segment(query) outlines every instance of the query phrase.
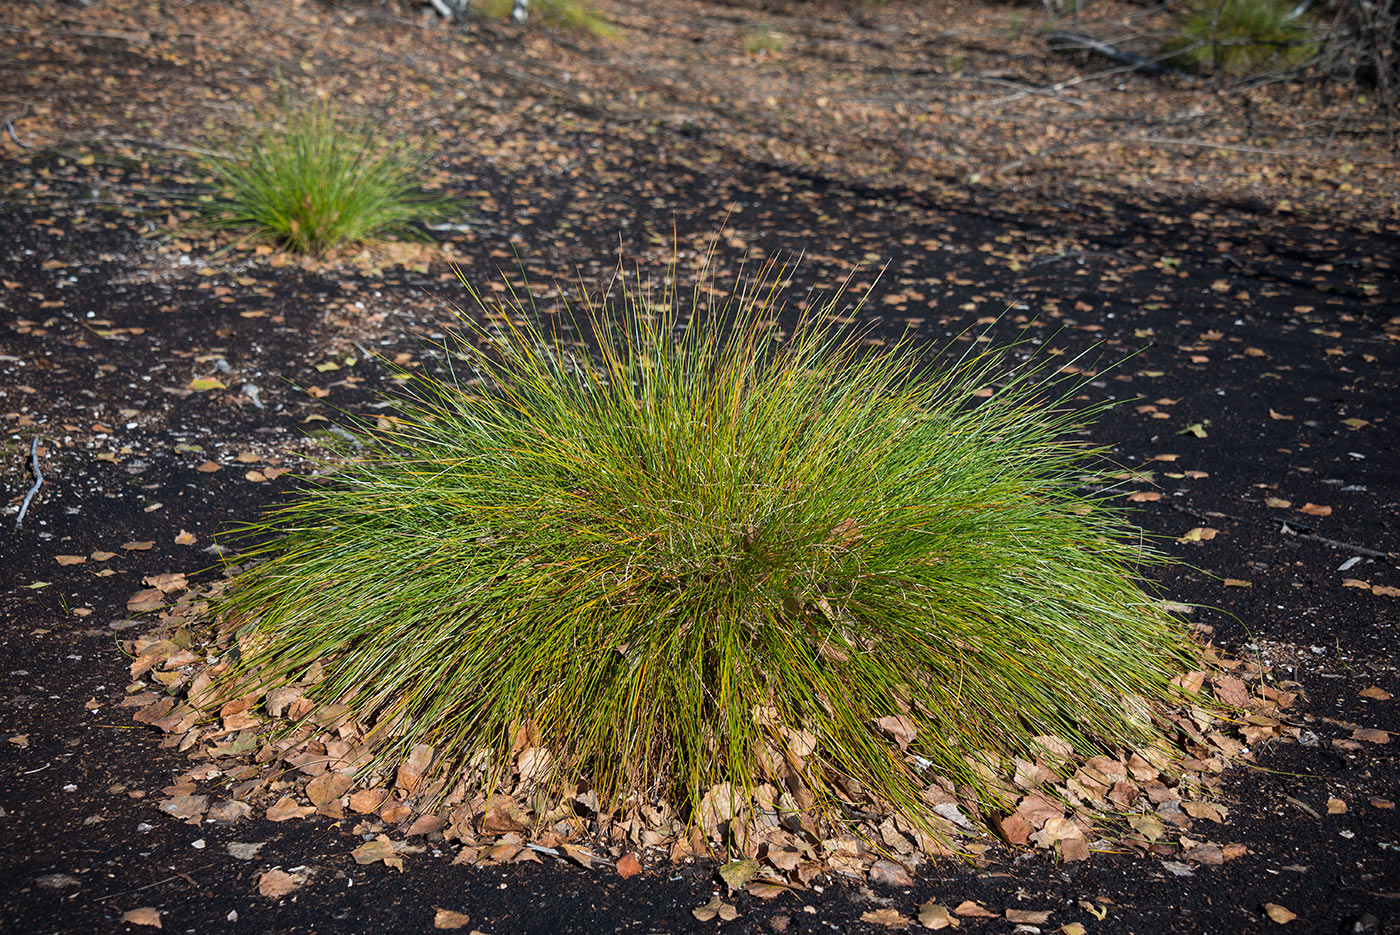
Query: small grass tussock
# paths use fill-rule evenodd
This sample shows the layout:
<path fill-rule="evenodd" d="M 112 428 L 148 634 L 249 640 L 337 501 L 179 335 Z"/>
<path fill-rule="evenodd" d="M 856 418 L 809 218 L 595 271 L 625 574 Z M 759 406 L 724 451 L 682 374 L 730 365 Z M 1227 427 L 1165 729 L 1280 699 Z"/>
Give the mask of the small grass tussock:
<path fill-rule="evenodd" d="M 1015 759 L 1053 764 L 1112 751 L 1164 748 L 1154 711 L 1181 699 L 1172 679 L 1200 661 L 1196 643 L 1139 585 L 1141 568 L 1161 560 L 1101 495 L 1084 493 L 1101 453 L 1073 439 L 1089 413 L 1069 402 L 1080 388 L 992 352 L 933 367 L 907 342 L 872 350 L 858 332 L 832 324 L 841 300 L 812 305 L 784 332 L 777 267 L 736 289 L 620 286 L 617 298 L 541 316 L 516 301 L 477 296 L 481 320 L 446 345 L 454 377 L 415 375 L 395 418 L 362 428 L 370 447 L 249 530 L 263 539 L 212 611 L 243 648 L 243 661 L 227 675 L 238 693 L 297 683 L 322 710 L 360 729 L 381 776 L 401 762 L 432 763 L 439 792 L 461 781 L 487 790 L 521 780 L 570 794 L 589 787 L 605 802 L 664 800 L 708 831 L 747 808 L 793 817 L 816 829 L 859 808 L 890 811 L 937 834 L 929 789 L 968 791 L 976 802 L 1007 809 L 1015 798 L 1002 774 Z M 536 321 L 576 323 L 571 341 Z"/>
<path fill-rule="evenodd" d="M 767 26 L 759 26 L 745 32 L 744 48 L 750 55 L 759 55 L 776 53 L 782 51 L 786 45 L 786 38 L 782 33 L 778 32 Z"/>
<path fill-rule="evenodd" d="M 344 245 L 384 238 L 423 239 L 418 223 L 441 216 L 450 206 L 449 200 L 422 191 L 426 173 L 423 150 L 408 141 L 381 139 L 368 120 L 345 120 L 330 104 L 284 105 L 279 119 L 254 132 L 236 146 L 236 155 L 208 157 L 205 167 L 213 179 L 216 193 L 195 203 L 207 226 L 245 232 L 298 253 L 321 254 Z"/>
<path fill-rule="evenodd" d="M 1306 22 L 1296 15 L 1297 4 L 1291 0 L 1199 0 L 1183 23 L 1179 34 L 1168 45 L 1169 61 L 1177 66 L 1204 71 L 1220 71 L 1230 74 L 1250 74 L 1273 68 L 1294 66 L 1313 58 L 1319 50 L 1319 43 Z"/>
<path fill-rule="evenodd" d="M 531 0 L 529 7 L 529 22 L 542 24 L 547 27 L 581 33 L 604 39 L 617 38 L 617 29 L 590 4 L 581 0 Z M 481 15 L 497 19 L 508 19 L 512 13 L 513 0 L 483 0 L 474 10 Z"/>

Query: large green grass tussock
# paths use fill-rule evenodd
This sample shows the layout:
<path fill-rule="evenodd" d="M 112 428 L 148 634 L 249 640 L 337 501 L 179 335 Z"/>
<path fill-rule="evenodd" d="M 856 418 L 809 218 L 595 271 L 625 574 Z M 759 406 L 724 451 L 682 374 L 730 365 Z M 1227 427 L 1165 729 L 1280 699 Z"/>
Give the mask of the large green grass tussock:
<path fill-rule="evenodd" d="M 1098 453 L 1073 439 L 1086 414 L 1066 405 L 1071 391 L 1032 368 L 1006 369 L 995 353 L 932 369 L 909 344 L 876 350 L 826 322 L 835 305 L 812 309 L 780 337 L 773 271 L 735 293 L 626 290 L 618 303 L 589 305 L 578 318 L 598 338 L 593 352 L 543 334 L 526 308 L 480 300 L 497 323 L 450 344 L 455 380 L 420 379 L 391 428 L 370 430 L 374 454 L 348 464 L 257 527 L 272 536 L 215 611 L 242 628 L 245 664 L 265 685 L 298 678 L 317 660 L 324 674 L 311 695 L 379 728 L 387 761 L 431 744 L 441 770 L 507 783 L 522 744 L 545 750 L 556 782 L 590 781 L 605 799 L 634 793 L 696 806 L 710 788 L 727 781 L 742 794 L 772 782 L 781 808 L 828 814 L 858 795 L 918 818 L 921 789 L 936 775 L 969 787 L 988 804 L 1005 796 L 985 767 L 1011 755 L 1035 759 L 1051 734 L 1085 755 L 1152 742 L 1148 707 L 1175 697 L 1168 681 L 1192 660 L 1194 644 L 1137 584 L 1140 567 L 1157 559 L 1120 515 L 1082 488 Z"/>

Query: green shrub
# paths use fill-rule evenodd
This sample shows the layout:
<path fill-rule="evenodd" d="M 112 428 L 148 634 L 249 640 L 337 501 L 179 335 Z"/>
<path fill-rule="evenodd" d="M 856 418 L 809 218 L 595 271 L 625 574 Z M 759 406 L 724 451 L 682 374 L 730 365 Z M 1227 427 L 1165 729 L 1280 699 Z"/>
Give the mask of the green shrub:
<path fill-rule="evenodd" d="M 248 231 L 252 236 L 273 241 L 294 252 L 318 254 L 345 244 L 387 237 L 414 239 L 423 236 L 416 223 L 442 215 L 448 202 L 421 190 L 425 169 L 422 151 L 410 142 L 380 139 L 367 120 L 344 122 L 330 105 L 318 104 L 299 107 L 283 106 L 280 122 L 258 129 L 237 145 L 237 155 L 210 157 L 205 164 L 217 189 L 213 196 L 196 202 L 205 223 L 215 227 Z"/>
<path fill-rule="evenodd" d="M 745 49 L 749 54 L 756 55 L 764 53 L 775 53 L 781 51 L 785 46 L 785 39 L 783 35 L 766 26 L 760 26 L 748 31 L 745 38 Z"/>
<path fill-rule="evenodd" d="M 583 33 L 605 39 L 618 36 L 617 30 L 588 3 L 581 0 L 531 0 L 529 7 L 529 22 L 542 24 L 548 27 Z M 475 8 L 476 12 L 489 17 L 499 19 L 509 19 L 513 5 L 512 0 L 482 0 Z"/>
<path fill-rule="evenodd" d="M 1180 34 L 1168 45 L 1172 64 L 1200 70 L 1218 70 L 1233 74 L 1254 73 L 1268 68 L 1295 65 L 1311 58 L 1318 52 L 1318 45 L 1305 23 L 1290 17 L 1297 3 L 1292 0 L 1199 0 L 1182 26 Z"/>
<path fill-rule="evenodd" d="M 807 311 L 789 334 L 778 331 L 778 269 L 734 292 L 623 289 L 616 305 L 585 302 L 581 318 L 556 309 L 547 334 L 518 302 L 475 299 L 488 320 L 448 346 L 454 379 L 415 376 L 397 418 L 363 430 L 370 450 L 249 530 L 263 540 L 213 611 L 244 649 L 236 691 L 313 681 L 309 696 L 374 732 L 381 766 L 431 746 L 439 775 L 508 785 L 522 746 L 545 751 L 555 792 L 586 779 L 604 803 L 635 794 L 695 808 L 712 788 L 733 788 L 741 800 L 765 783 L 778 783 L 780 808 L 832 817 L 855 795 L 923 821 L 922 788 L 939 775 L 1003 806 L 1007 792 L 985 770 L 1010 755 L 1036 759 L 1049 734 L 1084 756 L 1158 741 L 1148 712 L 1178 695 L 1169 681 L 1197 658 L 1194 642 L 1138 585 L 1137 573 L 1159 559 L 1101 496 L 1083 492 L 1100 452 L 1073 439 L 1087 413 L 1066 404 L 1074 391 L 1031 367 L 1005 369 L 994 353 L 933 369 L 906 343 L 874 351 L 850 330 L 833 330 L 834 302 Z"/>

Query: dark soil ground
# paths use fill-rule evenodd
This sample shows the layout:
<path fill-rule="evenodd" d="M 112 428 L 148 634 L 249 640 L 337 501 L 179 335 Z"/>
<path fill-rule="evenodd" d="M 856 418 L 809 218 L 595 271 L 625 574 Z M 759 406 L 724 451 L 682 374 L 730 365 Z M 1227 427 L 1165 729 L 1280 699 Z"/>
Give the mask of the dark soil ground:
<path fill-rule="evenodd" d="M 910 917 L 924 900 L 1052 912 L 1042 932 L 1079 922 L 1089 933 L 1232 932 L 1274 929 L 1266 903 L 1297 914 L 1286 931 L 1400 932 L 1400 853 L 1396 745 L 1358 727 L 1400 732 L 1400 513 L 1400 278 L 1395 166 L 1365 120 L 1317 95 L 1266 87 L 1249 107 L 1262 126 L 1234 136 L 1239 98 L 1120 74 L 1122 113 L 1178 112 L 1184 99 L 1215 95 L 1215 146 L 1186 152 L 1077 141 L 1080 157 L 992 174 L 1019 146 L 1005 121 L 965 125 L 1008 149 L 958 156 L 946 125 L 885 132 L 907 97 L 836 121 L 863 128 L 820 152 L 803 133 L 832 116 L 829 102 L 746 119 L 748 107 L 807 79 L 865 92 L 954 27 L 928 7 L 765 15 L 802 41 L 759 61 L 735 44 L 757 13 L 678 2 L 605 6 L 624 31 L 616 45 L 482 28 L 468 38 L 396 19 L 391 7 L 263 5 L 7 7 L 0 98 L 22 140 L 0 164 L 0 404 L 6 531 L 0 538 L 0 929 L 18 933 L 136 930 L 122 914 L 154 906 L 166 931 L 394 933 L 431 930 L 437 906 L 465 913 L 481 933 L 712 931 L 691 915 L 718 887 L 712 866 L 656 867 L 633 879 L 556 863 L 484 870 L 450 865 L 450 850 L 411 856 L 403 873 L 351 861 L 349 829 L 325 819 L 191 826 L 159 814 L 154 803 L 190 762 L 124 709 L 128 666 L 113 637 L 145 575 L 215 568 L 227 528 L 286 496 L 295 469 L 340 412 L 370 413 L 389 383 L 371 353 L 432 367 L 432 340 L 461 296 L 446 256 L 473 282 L 527 278 L 542 299 L 560 282 L 600 283 L 619 257 L 657 272 L 678 244 L 682 266 L 717 234 L 721 263 L 803 252 L 791 295 L 850 281 L 856 295 L 889 265 L 861 313 L 887 341 L 908 332 L 933 347 L 1020 335 L 1084 369 L 1133 355 L 1092 380 L 1093 398 L 1121 400 L 1091 431 L 1136 478 L 1125 488 L 1140 523 L 1187 563 L 1159 575 L 1166 597 L 1202 605 L 1189 617 L 1214 641 L 1302 684 L 1301 742 L 1273 743 L 1227 776 L 1223 824 L 1195 823 L 1194 838 L 1246 845 L 1245 855 L 1211 867 L 1103 852 L 1078 865 L 997 849 L 984 867 L 942 863 L 907 890 L 836 881 L 766 902 L 741 895 L 731 931 L 862 932 L 861 913 L 887 905 Z M 354 99 L 399 101 L 394 116 L 443 142 L 442 187 L 471 201 L 461 230 L 442 232 L 441 248 L 297 263 L 240 249 L 222 252 L 180 229 L 178 197 L 195 178 L 181 146 L 200 146 L 237 107 L 267 96 L 279 68 L 298 87 L 327 86 Z M 961 73 L 1041 88 L 1089 71 L 1021 51 L 1013 67 L 968 39 Z M 258 895 L 257 880 L 270 867 L 312 868 L 309 883 L 280 900 Z M 44 479 L 19 532 L 13 531 L 36 435 Z M 949 83 L 943 112 L 1007 113 Z M 1011 932 L 1006 918 L 965 918 L 966 931 Z M 960 10 L 970 36 L 1003 8 Z M 229 854 L 234 842 L 264 844 L 249 860 Z M 1177 541 L 1199 527 L 1217 531 L 1206 542 Z"/>

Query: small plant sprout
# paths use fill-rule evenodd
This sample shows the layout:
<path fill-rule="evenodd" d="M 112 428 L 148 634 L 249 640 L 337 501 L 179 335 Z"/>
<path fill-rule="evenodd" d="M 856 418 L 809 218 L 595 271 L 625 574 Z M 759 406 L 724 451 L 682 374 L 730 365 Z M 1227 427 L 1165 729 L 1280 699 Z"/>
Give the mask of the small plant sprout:
<path fill-rule="evenodd" d="M 769 264 L 755 278 L 721 289 L 705 277 L 691 289 L 633 281 L 542 315 L 526 303 L 469 290 L 475 309 L 445 348 L 454 376 L 414 375 L 394 417 L 360 427 L 371 452 L 345 462 L 249 530 L 259 538 L 212 613 L 244 654 L 220 683 L 239 695 L 298 684 L 319 724 L 332 714 L 368 751 L 361 771 L 386 775 L 406 761 L 425 774 L 424 800 L 456 788 L 536 788 L 544 798 L 592 789 L 605 813 L 629 803 L 664 802 L 695 825 L 732 839 L 760 813 L 820 831 L 882 813 L 938 836 L 948 827 L 929 789 L 956 790 L 984 808 L 1007 808 L 1013 760 L 1055 765 L 1112 751 L 1161 749 L 1168 742 L 1153 715 L 1182 699 L 1173 679 L 1199 663 L 1198 646 L 1140 584 L 1141 570 L 1162 560 L 1094 488 L 1102 452 L 1077 438 L 1093 412 L 1070 403 L 1083 384 L 991 351 L 936 365 L 909 341 L 874 348 L 861 331 L 831 323 L 852 311 L 842 296 L 788 310 L 777 284 L 791 271 Z"/>

